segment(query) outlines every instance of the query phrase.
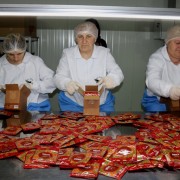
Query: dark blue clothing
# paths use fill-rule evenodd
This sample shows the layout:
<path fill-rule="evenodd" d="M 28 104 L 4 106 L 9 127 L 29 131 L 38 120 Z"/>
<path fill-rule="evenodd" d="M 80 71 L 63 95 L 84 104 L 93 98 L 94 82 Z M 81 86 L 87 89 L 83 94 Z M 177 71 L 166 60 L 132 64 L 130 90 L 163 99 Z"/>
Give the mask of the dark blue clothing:
<path fill-rule="evenodd" d="M 59 105 L 62 112 L 63 111 L 68 111 L 79 112 L 83 112 L 83 106 L 80 105 L 73 101 L 65 95 L 64 91 L 61 91 L 58 96 Z M 107 96 L 106 100 L 104 104 L 100 105 L 100 112 L 113 112 L 114 110 L 115 98 L 111 92 L 109 92 Z"/>
<path fill-rule="evenodd" d="M 27 109 L 29 111 L 50 111 L 51 109 L 50 101 L 48 100 L 46 100 L 42 102 L 38 104 L 39 103 L 29 103 Z"/>
<path fill-rule="evenodd" d="M 147 90 L 145 90 L 144 93 L 143 98 L 141 102 L 143 107 L 146 112 L 162 112 L 167 111 L 166 105 L 162 103 L 161 104 L 156 96 L 150 96 L 147 94 Z"/>

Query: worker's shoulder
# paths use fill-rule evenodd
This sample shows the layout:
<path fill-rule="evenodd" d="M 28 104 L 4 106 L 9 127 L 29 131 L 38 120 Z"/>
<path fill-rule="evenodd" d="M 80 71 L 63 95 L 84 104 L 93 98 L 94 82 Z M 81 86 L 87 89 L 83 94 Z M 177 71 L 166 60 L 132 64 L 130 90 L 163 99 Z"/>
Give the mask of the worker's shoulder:
<path fill-rule="evenodd" d="M 73 45 L 75 46 L 72 46 L 68 48 L 63 49 L 63 52 L 67 53 L 68 52 L 72 52 L 76 50 L 77 48 L 78 50 L 78 46 L 77 45 Z"/>

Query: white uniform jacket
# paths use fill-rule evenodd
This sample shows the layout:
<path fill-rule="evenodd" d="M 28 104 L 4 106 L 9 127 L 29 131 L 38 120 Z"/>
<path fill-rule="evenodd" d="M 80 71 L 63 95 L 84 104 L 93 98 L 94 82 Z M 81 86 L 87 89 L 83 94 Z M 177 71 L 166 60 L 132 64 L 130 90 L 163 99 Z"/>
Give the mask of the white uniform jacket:
<path fill-rule="evenodd" d="M 26 52 L 23 60 L 21 64 L 17 65 L 10 64 L 7 60 L 5 55 L 3 55 L 0 59 L 0 83 L 1 85 L 10 84 L 17 84 L 20 86 L 26 83 L 26 80 L 31 80 L 33 84 L 32 87 L 31 93 L 28 98 L 27 100 L 27 104 L 31 102 L 32 103 L 40 103 L 48 99 L 48 93 L 52 93 L 55 89 L 56 88 L 54 83 L 53 80 L 54 73 L 51 69 L 46 66 L 44 62 L 40 57 L 36 56 L 33 55 L 28 52 Z M 0 107 L 4 107 L 4 102 L 5 94 L 1 92 L 0 95 Z"/>
<path fill-rule="evenodd" d="M 147 66 L 146 77 L 147 92 L 149 96 L 155 95 L 156 96 L 159 98 L 159 96 L 165 97 L 169 97 L 169 92 L 171 87 L 174 86 L 180 86 L 180 63 L 179 65 L 175 65 L 170 59 L 168 54 L 166 45 L 157 50 L 157 51 L 150 56 L 149 61 Z"/>
<path fill-rule="evenodd" d="M 85 85 L 96 85 L 96 83 L 95 79 L 99 77 L 101 77 L 110 76 L 113 80 L 116 86 L 120 85 L 124 78 L 123 74 L 120 68 L 111 54 L 109 49 L 101 46 L 98 46 L 94 45 L 94 50 L 92 55 L 90 59 L 86 60 L 83 59 L 80 54 L 78 46 L 77 45 L 70 48 L 64 49 L 63 53 L 56 71 L 55 78 L 54 76 L 55 83 L 59 90 L 66 91 L 65 85 L 70 81 L 72 80 L 78 82 L 82 87 L 85 91 Z M 68 97 L 75 102 L 79 103 L 78 104 L 83 106 L 83 97 L 77 92 L 75 92 L 72 96 L 65 92 L 66 96 Z M 107 95 L 109 91 L 105 90 L 101 96 L 100 100 L 100 104 L 103 104 L 105 102 Z"/>

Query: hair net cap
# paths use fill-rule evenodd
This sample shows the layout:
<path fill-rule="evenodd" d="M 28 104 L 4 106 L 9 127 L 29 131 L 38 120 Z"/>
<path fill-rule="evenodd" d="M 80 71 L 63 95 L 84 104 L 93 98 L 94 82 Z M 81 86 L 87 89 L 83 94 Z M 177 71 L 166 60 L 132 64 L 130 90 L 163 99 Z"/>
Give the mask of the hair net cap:
<path fill-rule="evenodd" d="M 91 22 L 84 22 L 76 26 L 74 30 L 75 35 L 75 39 L 79 34 L 83 34 L 85 33 L 93 35 L 95 38 L 96 40 L 98 36 L 98 30 L 96 26 Z"/>
<path fill-rule="evenodd" d="M 167 35 L 165 40 L 166 44 L 171 40 L 174 39 L 180 38 L 180 25 L 176 25 L 172 27 L 167 31 Z"/>
<path fill-rule="evenodd" d="M 27 47 L 25 38 L 22 35 L 18 34 L 8 34 L 10 35 L 6 36 L 3 42 L 3 49 L 4 53 L 15 52 L 15 51 L 19 51 L 23 52 L 27 50 L 26 49 Z"/>

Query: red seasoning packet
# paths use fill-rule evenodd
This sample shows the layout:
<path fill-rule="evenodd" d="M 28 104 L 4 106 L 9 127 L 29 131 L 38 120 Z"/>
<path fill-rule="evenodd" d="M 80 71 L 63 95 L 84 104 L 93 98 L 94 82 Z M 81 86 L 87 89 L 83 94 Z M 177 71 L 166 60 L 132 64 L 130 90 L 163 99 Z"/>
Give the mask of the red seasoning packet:
<path fill-rule="evenodd" d="M 145 119 L 149 119 L 157 121 L 164 121 L 173 120 L 177 118 L 173 115 L 171 114 L 150 114 L 152 115 L 147 115 L 146 114 Z"/>
<path fill-rule="evenodd" d="M 58 153 L 58 157 L 56 162 L 56 166 L 57 165 L 65 164 L 63 162 L 68 160 L 72 153 L 74 149 L 75 148 L 63 148 L 65 149 L 60 149 Z"/>
<path fill-rule="evenodd" d="M 9 157 L 16 156 L 18 153 L 15 143 L 12 141 L 7 141 L 9 142 L 1 143 L 0 144 L 0 159 L 6 158 Z"/>
<path fill-rule="evenodd" d="M 33 156 L 35 152 L 35 150 L 30 150 L 26 155 L 24 164 L 23 168 L 24 166 L 24 169 L 32 169 L 36 168 L 34 169 L 39 168 L 37 169 L 42 168 L 48 168 L 49 166 L 50 165 L 39 163 L 34 163 L 32 159 Z"/>
<path fill-rule="evenodd" d="M 58 139 L 54 141 L 53 140 L 53 144 L 57 147 L 61 148 L 62 146 L 75 138 L 76 137 L 72 134 L 68 134 L 70 135 L 65 135 Z"/>
<path fill-rule="evenodd" d="M 0 135 L 0 143 L 3 143 L 9 141 L 10 139 L 7 135 L 1 134 Z"/>
<path fill-rule="evenodd" d="M 109 159 L 112 155 L 112 153 L 113 155 L 116 150 L 116 148 L 114 148 L 108 147 L 108 149 L 104 157 L 105 160 L 109 160 Z"/>
<path fill-rule="evenodd" d="M 85 167 L 81 168 L 74 168 L 71 173 L 70 176 L 72 177 L 89 178 L 96 178 L 98 177 L 98 173 L 100 166 L 101 163 L 95 160 L 90 160 L 86 165 Z"/>
<path fill-rule="evenodd" d="M 136 161 L 136 146 L 134 145 L 124 145 L 120 146 L 116 149 L 114 153 L 110 158 L 111 161 L 124 163 L 125 162 L 132 162 Z"/>
<path fill-rule="evenodd" d="M 68 142 L 63 144 L 61 147 L 62 148 L 70 147 L 76 144 L 74 140 L 75 139 L 68 141 Z"/>
<path fill-rule="evenodd" d="M 23 162 L 25 162 L 26 157 L 27 153 L 31 150 L 29 150 L 21 152 L 17 155 L 15 156 Z"/>
<path fill-rule="evenodd" d="M 122 178 L 127 171 L 129 169 L 126 166 L 115 162 L 110 162 L 112 161 L 105 160 L 102 164 L 99 170 L 99 173 L 106 176 L 118 179 L 119 180 Z"/>
<path fill-rule="evenodd" d="M 175 168 L 180 169 L 180 150 L 176 150 L 168 149 L 164 148 L 163 150 L 163 154 L 164 153 L 167 160 L 168 165 Z"/>
<path fill-rule="evenodd" d="M 94 131 L 92 131 L 92 133 L 97 132 L 101 132 L 103 130 L 108 128 L 106 122 L 101 120 L 94 120 L 96 121 L 88 122 L 94 127 Z"/>
<path fill-rule="evenodd" d="M 128 113 L 129 112 L 125 113 L 119 114 L 115 116 L 110 117 L 114 120 L 115 118 L 117 122 L 117 119 L 119 121 L 123 120 L 127 120 L 140 119 L 141 117 L 141 115 L 139 114 L 135 114 L 130 112 Z"/>
<path fill-rule="evenodd" d="M 30 137 L 38 143 L 36 144 L 50 144 L 51 142 L 50 143 L 52 136 L 52 134 L 48 134 L 46 135 L 37 133 L 35 134 L 34 134 Z"/>
<path fill-rule="evenodd" d="M 51 125 L 60 125 L 60 119 L 52 119 L 54 120 L 49 119 L 45 120 L 40 119 L 39 118 L 38 123 L 41 127 L 42 126 L 48 125 L 46 126 Z"/>
<path fill-rule="evenodd" d="M 105 143 L 109 143 L 109 141 L 113 138 L 109 136 L 104 136 L 96 135 L 90 134 L 92 135 L 84 135 L 85 137 L 86 138 L 91 140 L 100 142 Z"/>
<path fill-rule="evenodd" d="M 92 157 L 92 153 L 88 152 L 85 153 L 81 152 L 73 152 L 71 156 L 70 157 L 70 163 L 72 167 L 85 167 L 87 163 L 91 158 Z"/>
<path fill-rule="evenodd" d="M 71 119 L 77 120 L 84 117 L 84 115 L 83 114 L 79 112 L 65 111 L 59 116 L 64 117 Z"/>
<path fill-rule="evenodd" d="M 95 159 L 102 159 L 106 153 L 108 149 L 108 146 L 104 146 L 100 147 L 95 147 L 87 149 L 87 152 L 91 152 L 92 154 L 92 158 Z"/>
<path fill-rule="evenodd" d="M 26 137 L 28 138 L 24 138 L 18 139 L 15 143 L 16 145 L 18 150 L 20 151 L 25 150 L 29 150 L 35 148 L 36 145 L 38 145 L 36 141 L 31 139 L 32 138 L 30 138 Z"/>
<path fill-rule="evenodd" d="M 41 127 L 40 134 L 53 134 L 57 133 L 60 127 L 59 125 L 51 125 L 53 126 L 47 125 L 49 126 L 44 126 L 42 129 Z"/>
<path fill-rule="evenodd" d="M 145 160 L 137 162 L 131 164 L 127 164 L 128 170 L 128 171 L 132 171 L 137 170 L 149 168 L 153 168 L 156 166 L 151 162 L 153 161 L 151 161 L 147 159 L 148 160 Z"/>
<path fill-rule="evenodd" d="M 22 129 L 21 127 L 13 126 L 8 126 L 10 127 L 6 127 L 2 132 L 3 134 L 10 135 L 14 136 L 18 134 Z"/>
<path fill-rule="evenodd" d="M 58 151 L 57 150 L 47 149 L 42 150 L 44 149 L 40 150 L 36 150 L 32 158 L 34 163 L 36 162 L 37 163 L 41 163 L 51 165 L 49 164 L 53 165 L 51 164 L 56 164 L 57 159 L 58 155 Z"/>
<path fill-rule="evenodd" d="M 50 114 L 46 114 L 40 119 L 44 120 L 48 120 L 46 119 L 51 120 L 58 118 L 59 116 L 58 115 Z"/>
<path fill-rule="evenodd" d="M 24 131 L 29 131 L 39 129 L 41 127 L 38 123 L 34 122 L 31 122 L 21 125 L 21 127 L 23 130 Z"/>
<path fill-rule="evenodd" d="M 116 139 L 121 141 L 123 145 L 124 144 L 135 144 L 136 142 L 136 136 L 132 135 L 118 135 L 117 134 Z"/>
<path fill-rule="evenodd" d="M 85 142 L 80 144 L 79 147 L 80 147 L 86 150 L 90 148 L 97 147 L 102 147 L 102 146 L 107 144 L 99 142 L 91 141 L 87 141 Z"/>

